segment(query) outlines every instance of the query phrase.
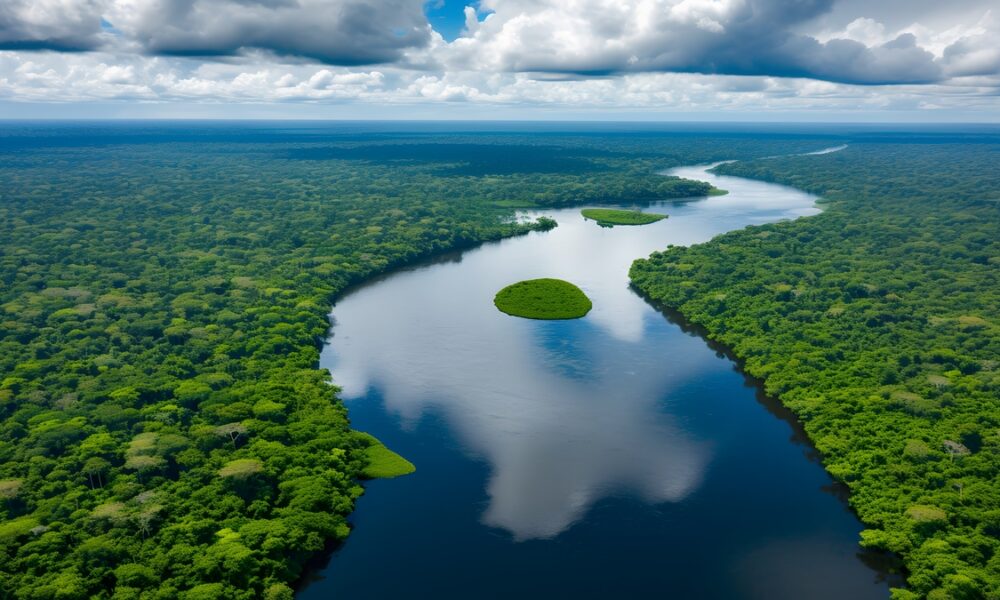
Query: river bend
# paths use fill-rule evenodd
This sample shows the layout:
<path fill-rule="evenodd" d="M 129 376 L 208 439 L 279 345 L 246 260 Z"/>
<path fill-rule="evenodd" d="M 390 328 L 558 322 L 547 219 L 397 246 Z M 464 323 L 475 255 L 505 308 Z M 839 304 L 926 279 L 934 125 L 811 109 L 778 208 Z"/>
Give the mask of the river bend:
<path fill-rule="evenodd" d="M 675 324 L 629 289 L 627 274 L 632 261 L 668 246 L 704 242 L 725 231 L 817 213 L 814 196 L 785 186 L 709 173 L 710 165 L 673 169 L 670 174 L 711 182 L 729 195 L 653 204 L 645 209 L 670 216 L 650 226 L 603 228 L 584 220 L 577 209 L 534 211 L 525 217 L 549 216 L 559 222 L 558 229 L 484 245 L 377 278 L 342 297 L 332 311 L 332 334 L 320 362 L 332 371 L 356 428 L 372 433 L 416 464 L 417 473 L 403 478 L 370 482 L 352 517 L 355 532 L 301 591 L 300 598 L 506 598 L 516 595 L 590 598 L 631 596 L 712 599 L 888 598 L 888 585 L 860 553 L 857 543 L 861 527 L 785 412 L 700 337 Z M 538 277 L 559 277 L 579 285 L 593 301 L 594 308 L 583 320 L 533 321 L 502 315 L 491 303 L 496 291 L 513 282 Z"/>

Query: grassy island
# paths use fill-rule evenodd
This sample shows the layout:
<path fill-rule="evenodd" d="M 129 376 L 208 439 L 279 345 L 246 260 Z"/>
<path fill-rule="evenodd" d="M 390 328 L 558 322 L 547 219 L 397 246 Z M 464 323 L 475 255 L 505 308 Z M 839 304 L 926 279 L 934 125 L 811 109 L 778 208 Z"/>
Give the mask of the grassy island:
<path fill-rule="evenodd" d="M 358 435 L 368 440 L 370 444 L 365 451 L 369 464 L 362 470 L 362 476 L 369 479 L 386 478 L 392 478 L 413 473 L 416 469 L 412 463 L 386 447 L 381 441 L 367 433 L 359 432 Z"/>
<path fill-rule="evenodd" d="M 605 209 L 590 208 L 581 210 L 581 214 L 587 219 L 595 220 L 598 224 L 603 226 L 624 225 L 644 225 L 659 221 L 668 217 L 664 215 L 649 213 L 644 213 L 637 210 Z"/>
<path fill-rule="evenodd" d="M 566 281 L 548 278 L 517 282 L 500 290 L 495 297 L 494 303 L 499 310 L 510 315 L 526 318 L 551 320 L 580 318 L 586 315 L 592 308 L 591 300 L 576 286 Z"/>

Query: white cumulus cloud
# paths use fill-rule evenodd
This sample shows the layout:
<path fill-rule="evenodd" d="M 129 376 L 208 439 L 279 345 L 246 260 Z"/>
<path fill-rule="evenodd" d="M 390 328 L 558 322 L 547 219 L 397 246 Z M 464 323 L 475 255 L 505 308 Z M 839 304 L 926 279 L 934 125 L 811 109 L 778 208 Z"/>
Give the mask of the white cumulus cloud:
<path fill-rule="evenodd" d="M 429 27 L 422 0 L 0 0 L 0 97 L 8 102 L 58 102 L 351 103 L 390 106 L 449 105 L 681 111 L 880 110 L 967 110 L 1000 113 L 1000 23 L 991 0 L 959 0 L 952 11 L 931 0 L 589 0 L 481 0 L 464 8 L 465 29 L 450 43 Z"/>

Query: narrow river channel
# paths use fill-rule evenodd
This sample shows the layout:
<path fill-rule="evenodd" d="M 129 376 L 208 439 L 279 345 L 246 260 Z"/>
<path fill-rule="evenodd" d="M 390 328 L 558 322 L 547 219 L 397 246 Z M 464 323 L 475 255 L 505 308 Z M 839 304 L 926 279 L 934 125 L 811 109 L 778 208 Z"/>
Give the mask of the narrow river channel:
<path fill-rule="evenodd" d="M 642 227 L 602 228 L 581 218 L 578 208 L 535 212 L 558 220 L 557 229 L 489 244 L 384 276 L 352 291 L 334 306 L 332 334 L 320 361 L 342 388 L 354 426 L 375 435 L 417 465 L 415 475 L 370 482 L 353 515 L 354 533 L 300 591 L 300 598 L 372 598 L 649 597 L 713 599 L 887 599 L 889 585 L 856 545 L 861 527 L 787 414 L 702 338 L 671 321 L 628 288 L 630 262 L 667 246 L 705 242 L 717 234 L 751 225 L 816 214 L 815 197 L 793 188 L 707 173 L 708 165 L 674 169 L 669 174 L 709 181 L 729 195 L 654 204 L 645 210 L 670 215 L 666 220 Z M 578 284 L 595 304 L 586 318 L 570 321 L 533 321 L 502 315 L 491 303 L 496 291 L 517 280 L 555 276 Z"/>

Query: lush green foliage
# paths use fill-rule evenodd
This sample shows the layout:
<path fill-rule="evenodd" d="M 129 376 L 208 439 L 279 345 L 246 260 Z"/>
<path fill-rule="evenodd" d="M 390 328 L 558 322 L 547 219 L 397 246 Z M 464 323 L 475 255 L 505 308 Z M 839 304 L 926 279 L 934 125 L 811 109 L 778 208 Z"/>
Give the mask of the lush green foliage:
<path fill-rule="evenodd" d="M 25 598 L 285 598 L 308 558 L 349 533 L 346 518 L 362 489 L 356 482 L 379 458 L 370 437 L 350 431 L 346 412 L 316 361 L 331 300 L 353 283 L 432 253 L 555 225 L 551 222 L 516 224 L 508 207 L 629 202 L 704 194 L 704 184 L 661 177 L 655 172 L 675 165 L 815 149 L 816 135 L 564 134 L 383 133 L 314 125 L 7 125 L 0 129 L 0 367 L 0 597 Z"/>
<path fill-rule="evenodd" d="M 471 197 L 459 200 L 414 190 L 405 170 L 350 162 L 336 163 L 283 159 L 227 143 L 202 146 L 166 143 L 151 145 L 37 149 L 4 154 L 0 167 L 5 184 L 0 195 L 0 597 L 35 598 L 142 597 L 256 597 L 282 589 L 297 578 L 306 560 L 349 532 L 346 518 L 362 488 L 355 482 L 372 463 L 371 438 L 352 432 L 326 372 L 315 369 L 331 299 L 353 282 L 427 254 L 524 232 L 534 227 L 506 221 L 507 211 Z"/>
<path fill-rule="evenodd" d="M 596 221 L 600 225 L 604 226 L 625 225 L 643 225 L 653 223 L 661 220 L 667 218 L 667 215 L 651 213 L 646 213 L 636 210 L 604 209 L 591 208 L 581 210 L 581 214 L 586 218 Z"/>
<path fill-rule="evenodd" d="M 548 278 L 541 278 L 514 283 L 500 290 L 494 298 L 494 303 L 499 310 L 509 315 L 533 319 L 557 320 L 562 319 L 573 319 L 585 316 L 592 309 L 592 303 L 582 290 L 573 284 L 563 280 Z"/>
<path fill-rule="evenodd" d="M 747 371 L 758 378 L 802 419 L 829 472 L 851 488 L 850 502 L 867 526 L 861 543 L 901 554 L 909 571 L 909 589 L 893 591 L 896 598 L 1000 598 L 1000 320 L 1000 170 L 1000 141 L 995 138 L 974 144 L 860 143 L 833 154 L 726 164 L 719 171 L 786 183 L 822 194 L 828 204 L 819 216 L 734 232 L 691 248 L 672 248 L 635 263 L 631 271 L 634 285 L 653 299 L 679 311 L 743 360 Z"/>
<path fill-rule="evenodd" d="M 362 473 L 365 478 L 392 478 L 413 473 L 416 469 L 413 464 L 401 456 L 390 450 L 382 443 L 372 436 L 358 432 L 358 435 L 366 436 L 371 441 L 366 451 L 368 462 Z"/>

